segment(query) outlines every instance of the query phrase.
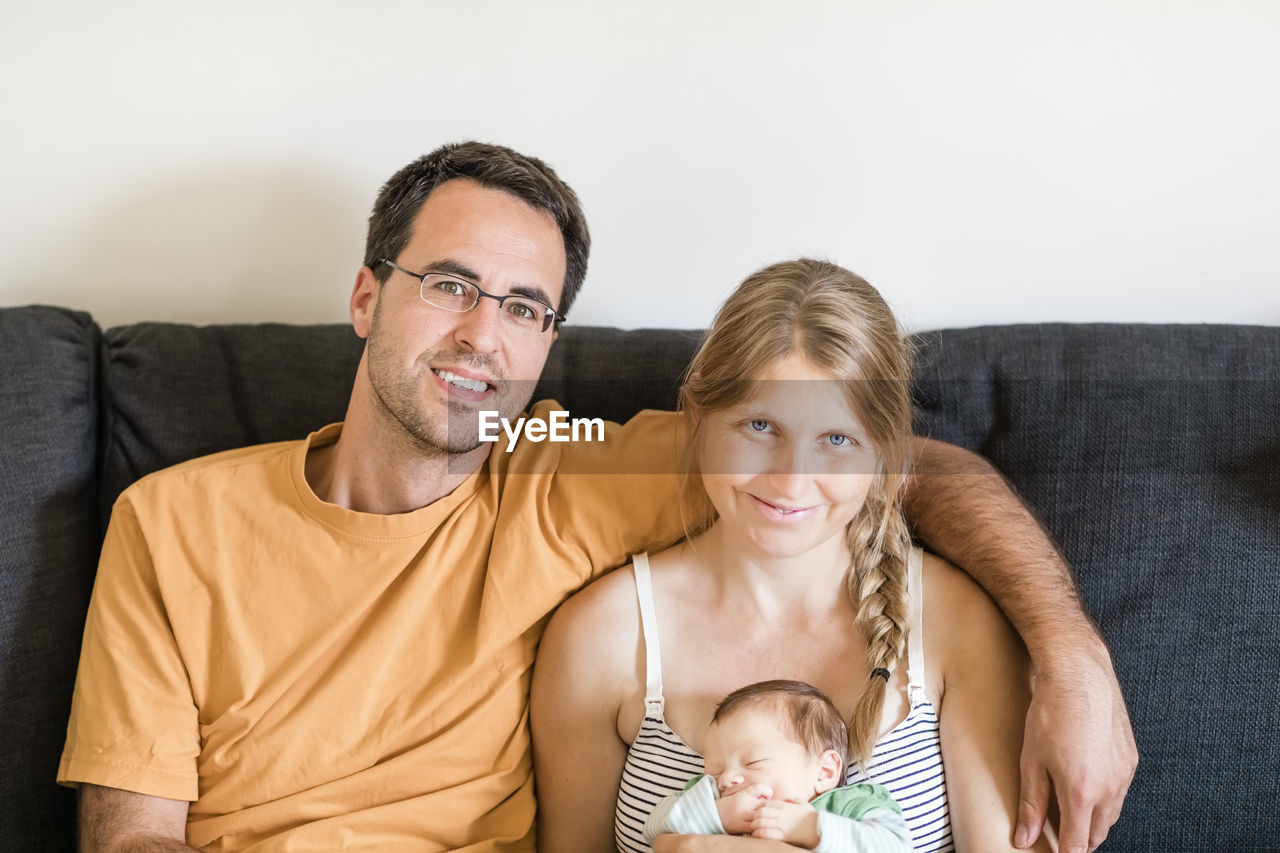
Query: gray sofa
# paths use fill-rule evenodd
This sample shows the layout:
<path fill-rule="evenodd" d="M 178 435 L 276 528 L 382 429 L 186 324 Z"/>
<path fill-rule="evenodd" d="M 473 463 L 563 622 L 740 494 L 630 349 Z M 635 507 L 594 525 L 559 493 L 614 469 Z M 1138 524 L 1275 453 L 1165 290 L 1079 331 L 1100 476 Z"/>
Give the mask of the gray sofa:
<path fill-rule="evenodd" d="M 1234 326 L 1028 325 L 940 331 L 921 335 L 917 396 L 920 431 L 979 451 L 999 466 L 1040 514 L 1077 571 L 1086 606 L 1110 642 L 1130 706 L 1142 759 L 1124 813 L 1104 848 L 1109 851 L 1280 850 L 1280 328 Z M 341 417 L 362 343 L 344 326 L 138 324 L 102 331 L 87 314 L 53 308 L 0 308 L 0 746 L 0 848 L 27 851 L 73 849 L 73 794 L 53 784 L 103 524 L 114 498 L 131 480 L 165 465 L 228 447 L 294 437 Z M 624 331 L 566 325 L 537 393 L 557 398 L 576 415 L 623 419 L 641 407 L 673 405 L 677 376 L 697 343 L 697 331 Z"/>

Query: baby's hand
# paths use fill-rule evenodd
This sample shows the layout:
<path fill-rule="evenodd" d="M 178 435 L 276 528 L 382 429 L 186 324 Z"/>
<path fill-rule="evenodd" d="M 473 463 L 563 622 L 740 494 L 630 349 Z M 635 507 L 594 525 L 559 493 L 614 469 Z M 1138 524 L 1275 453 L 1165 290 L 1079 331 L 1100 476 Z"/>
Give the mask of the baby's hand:
<path fill-rule="evenodd" d="M 755 811 L 751 823 L 751 837 L 777 840 L 801 847 L 812 849 L 818 845 L 820 838 L 817 828 L 817 812 L 810 804 L 776 800 L 770 800 Z"/>
<path fill-rule="evenodd" d="M 716 800 L 716 805 L 720 819 L 727 833 L 735 835 L 747 834 L 752 831 L 752 819 L 757 810 L 770 800 L 773 790 L 766 784 L 752 784 L 725 795 Z"/>

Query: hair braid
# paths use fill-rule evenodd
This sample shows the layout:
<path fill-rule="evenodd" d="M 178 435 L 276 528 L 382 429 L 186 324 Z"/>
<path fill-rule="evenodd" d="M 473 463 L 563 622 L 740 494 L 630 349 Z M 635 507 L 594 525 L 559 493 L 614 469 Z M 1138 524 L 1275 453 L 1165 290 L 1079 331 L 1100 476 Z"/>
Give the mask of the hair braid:
<path fill-rule="evenodd" d="M 847 578 L 848 593 L 857 610 L 854 624 L 863 632 L 867 645 L 868 672 L 881 668 L 892 673 L 905 654 L 908 630 L 907 561 L 911 544 L 908 529 L 896 501 L 885 501 L 882 489 L 873 489 L 861 514 L 847 527 L 846 538 L 853 559 Z M 876 741 L 887 688 L 887 679 L 871 676 L 850 718 L 850 751 L 853 759 L 865 767 Z"/>

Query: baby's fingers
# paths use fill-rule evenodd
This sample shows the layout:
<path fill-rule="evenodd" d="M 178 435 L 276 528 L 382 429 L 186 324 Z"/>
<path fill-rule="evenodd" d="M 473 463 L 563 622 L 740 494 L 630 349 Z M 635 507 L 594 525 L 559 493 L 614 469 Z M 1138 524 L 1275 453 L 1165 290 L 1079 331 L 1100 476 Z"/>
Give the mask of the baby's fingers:
<path fill-rule="evenodd" d="M 772 806 L 764 805 L 756 811 L 750 822 L 752 837 L 782 840 L 783 836 L 780 810 Z"/>

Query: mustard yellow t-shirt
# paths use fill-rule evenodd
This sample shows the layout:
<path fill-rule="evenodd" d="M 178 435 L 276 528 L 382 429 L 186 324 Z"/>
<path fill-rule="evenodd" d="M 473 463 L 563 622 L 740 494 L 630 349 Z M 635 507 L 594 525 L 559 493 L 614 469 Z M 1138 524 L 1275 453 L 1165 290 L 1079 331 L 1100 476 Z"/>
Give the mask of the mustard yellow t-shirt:
<path fill-rule="evenodd" d="M 212 850 L 532 850 L 534 812 L 528 716 L 531 665 L 549 614 L 566 596 L 634 551 L 662 547 L 680 534 L 674 504 L 678 419 L 669 413 L 645 412 L 622 427 L 610 424 L 603 443 L 518 442 L 511 454 L 500 441 L 483 467 L 448 496 L 412 513 L 367 515 L 319 501 L 303 477 L 307 449 L 336 441 L 340 423 L 298 441 L 251 447 L 195 460 L 142 479 L 120 496 L 107 534 L 87 623 L 59 781 L 92 783 L 190 802 L 187 843 Z M 545 418 L 555 403 L 541 403 L 530 413 Z M 589 473 L 627 470 L 650 474 Z"/>

